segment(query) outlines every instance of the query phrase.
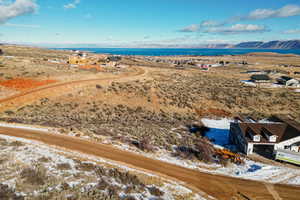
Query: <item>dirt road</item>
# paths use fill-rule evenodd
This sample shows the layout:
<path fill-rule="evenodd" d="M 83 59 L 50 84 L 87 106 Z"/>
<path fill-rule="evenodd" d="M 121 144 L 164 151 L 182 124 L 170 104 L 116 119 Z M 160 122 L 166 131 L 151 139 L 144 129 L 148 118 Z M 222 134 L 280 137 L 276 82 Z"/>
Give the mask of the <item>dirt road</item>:
<path fill-rule="evenodd" d="M 139 79 L 148 72 L 145 68 L 141 68 L 135 67 L 135 72 L 128 72 L 118 75 L 105 78 L 98 78 L 94 79 L 80 80 L 65 82 L 58 83 L 45 86 L 26 91 L 16 95 L 6 98 L 0 100 L 0 112 L 8 109 L 15 108 L 29 104 L 39 99 L 47 97 L 52 96 L 58 95 L 68 91 L 73 88 L 80 87 L 92 84 L 100 84 L 105 83 L 107 84 L 113 81 L 119 82 L 135 80 Z"/>
<path fill-rule="evenodd" d="M 238 199 L 245 200 L 249 199 L 254 200 L 267 200 L 271 199 L 280 200 L 299 200 L 300 194 L 300 187 L 281 185 L 274 185 L 253 181 L 203 173 L 190 169 L 185 168 L 175 165 L 152 159 L 136 154 L 129 152 L 120 150 L 108 145 L 104 145 L 73 137 L 36 131 L 13 128 L 0 128 L 0 134 L 18 137 L 42 142 L 46 144 L 51 145 L 69 150 L 100 157 L 119 162 L 127 166 L 147 171 L 186 183 L 190 187 L 204 192 L 209 195 L 218 199 L 225 200 Z"/>

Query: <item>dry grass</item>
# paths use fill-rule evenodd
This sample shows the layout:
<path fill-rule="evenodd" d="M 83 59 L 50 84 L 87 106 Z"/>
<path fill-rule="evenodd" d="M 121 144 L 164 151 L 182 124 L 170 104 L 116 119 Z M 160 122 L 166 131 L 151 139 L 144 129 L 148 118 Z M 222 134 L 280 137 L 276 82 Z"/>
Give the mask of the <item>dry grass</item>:
<path fill-rule="evenodd" d="M 134 199 L 133 194 L 151 194 L 162 197 L 165 193 L 161 189 L 164 185 L 164 181 L 158 177 L 149 176 L 145 174 L 141 174 L 136 171 L 129 171 L 104 164 L 82 161 L 76 157 L 72 158 L 68 155 L 54 154 L 54 152 L 48 152 L 43 149 L 39 149 L 34 145 L 19 143 L 23 145 L 11 146 L 10 144 L 17 141 L 0 139 L 1 148 L 0 155 L 2 162 L 0 162 L 0 182 L 10 182 L 10 186 L 4 184 L 0 184 L 0 199 L 11 200 L 9 199 L 23 200 L 25 197 L 21 195 L 16 195 L 21 193 L 25 195 L 27 199 L 39 200 L 76 199 L 84 199 L 88 200 L 93 199 L 105 199 L 109 200 L 130 199 Z M 22 153 L 31 158 L 26 161 L 16 156 L 21 154 Z M 173 191 L 167 195 L 177 194 L 178 192 Z M 168 187 L 174 184 L 168 181 Z M 125 194 L 122 198 L 118 195 L 121 193 Z M 146 197 L 140 197 L 137 199 L 146 199 Z M 47 152 L 42 155 L 41 152 Z M 5 153 L 10 151 L 10 154 Z M 64 160 L 64 162 L 59 161 Z"/>

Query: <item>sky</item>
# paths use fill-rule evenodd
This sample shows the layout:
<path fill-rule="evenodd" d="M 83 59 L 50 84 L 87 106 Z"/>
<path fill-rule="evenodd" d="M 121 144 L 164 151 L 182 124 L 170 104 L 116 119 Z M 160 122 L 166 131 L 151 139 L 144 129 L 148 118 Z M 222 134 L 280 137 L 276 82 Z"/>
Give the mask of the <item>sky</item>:
<path fill-rule="evenodd" d="M 63 46 L 102 47 L 192 47 L 201 44 L 218 44 L 227 43 L 234 44 L 246 41 L 260 41 L 281 40 L 300 39 L 300 0 L 210 0 L 111 0 L 107 1 L 101 0 L 0 0 L 0 42 L 11 43 L 43 45 L 57 47 Z"/>

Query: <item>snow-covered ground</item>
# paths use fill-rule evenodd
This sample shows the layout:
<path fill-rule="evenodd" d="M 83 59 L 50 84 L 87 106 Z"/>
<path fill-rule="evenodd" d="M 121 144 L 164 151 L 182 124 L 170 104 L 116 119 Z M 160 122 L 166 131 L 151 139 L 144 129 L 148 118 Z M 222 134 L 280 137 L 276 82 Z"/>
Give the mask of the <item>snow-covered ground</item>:
<path fill-rule="evenodd" d="M 241 81 L 243 84 L 251 86 L 256 87 L 256 84 L 253 82 L 248 80 L 245 80 Z"/>
<path fill-rule="evenodd" d="M 289 168 L 287 167 L 270 165 L 259 162 L 257 162 L 247 159 L 245 161 L 245 165 L 238 166 L 233 164 L 228 167 L 224 167 L 220 165 L 216 164 L 208 164 L 198 161 L 185 160 L 172 156 L 171 153 L 164 150 L 160 150 L 155 153 L 146 153 L 139 150 L 131 146 L 122 143 L 116 142 L 112 142 L 106 139 L 105 143 L 110 143 L 116 147 L 124 150 L 133 152 L 155 159 L 174 164 L 188 168 L 196 169 L 202 172 L 224 175 L 246 179 L 270 182 L 273 183 L 279 183 L 300 185 L 300 169 Z M 218 119 L 210 119 L 204 118 L 200 121 L 206 126 L 210 128 L 225 129 L 229 129 L 231 120 L 225 118 L 217 120 Z M 252 173 L 250 169 L 254 166 L 261 168 L 253 172 Z M 94 159 L 101 160 L 101 162 L 108 162 L 97 158 L 89 158 L 90 159 Z M 0 124 L 0 126 L 4 126 L 6 124 Z M 26 128 L 28 126 L 22 126 L 22 128 Z M 118 167 L 127 168 L 122 166 Z"/>
<path fill-rule="evenodd" d="M 73 178 L 83 173 L 85 177 L 96 177 L 95 172 L 93 171 L 82 171 L 76 167 L 77 164 L 74 159 L 90 160 L 83 162 L 103 166 L 107 166 L 107 165 L 127 171 L 135 172 L 150 177 L 156 177 L 166 182 L 158 188 L 164 192 L 163 199 L 175 199 L 173 195 L 188 195 L 192 193 L 191 190 L 183 186 L 183 183 L 175 182 L 161 178 L 151 174 L 126 167 L 117 163 L 96 157 L 74 152 L 69 152 L 53 148 L 50 147 L 42 143 L 15 137 L 0 135 L 0 139 L 4 139 L 9 142 L 18 141 L 26 145 L 16 147 L 16 146 L 1 147 L 0 156 L 9 155 L 10 160 L 4 165 L 0 166 L 2 173 L 10 174 L 7 179 L 5 176 L 0 176 L 0 183 L 5 184 L 12 188 L 15 188 L 18 180 L 17 177 L 19 172 L 10 173 L 9 169 L 11 165 L 14 167 L 18 165 L 25 167 L 29 167 L 35 165 L 40 158 L 45 158 L 51 161 L 49 162 L 43 162 L 43 166 L 47 169 L 48 174 L 54 177 L 61 177 L 67 182 L 70 187 L 74 187 L 79 186 L 82 190 L 86 190 L 91 187 L 97 185 L 99 180 L 92 178 L 88 178 L 88 181 L 84 180 L 81 175 L 80 178 Z M 138 199 L 157 199 L 148 192 L 137 194 L 131 194 Z M 69 164 L 69 169 L 60 170 L 56 167 L 60 164 Z M 193 199 L 206 200 L 198 194 L 195 194 Z M 37 194 L 42 191 L 33 191 Z M 118 183 L 113 184 L 124 187 Z M 112 176 L 110 181 L 114 182 L 113 178 Z"/>
<path fill-rule="evenodd" d="M 246 164 L 242 165 L 237 165 L 233 164 L 227 167 L 217 164 L 208 164 L 198 161 L 184 160 L 173 156 L 168 152 L 161 150 L 155 153 L 146 153 L 138 151 L 129 146 L 122 144 L 113 144 L 117 147 L 125 150 L 135 152 L 151 158 L 174 164 L 188 168 L 199 170 L 199 171 L 214 174 L 224 175 L 229 176 L 246 179 L 262 181 L 273 183 L 277 183 L 292 184 L 300 185 L 300 170 L 291 168 L 278 166 L 268 165 L 260 162 L 256 162 L 248 159 L 244 160 Z M 250 171 L 253 165 L 261 167 L 261 169 L 253 172 Z"/>
<path fill-rule="evenodd" d="M 203 118 L 202 120 L 201 118 L 201 123 L 202 121 L 203 125 L 209 128 L 224 129 L 230 129 L 230 123 L 234 121 L 231 119 L 229 119 L 225 118 L 216 120 L 214 119 Z"/>
<path fill-rule="evenodd" d="M 117 147 L 128 151 L 132 151 L 136 153 L 139 153 L 145 156 L 185 167 L 199 170 L 200 171 L 214 174 L 225 175 L 240 178 L 254 180 L 263 181 L 273 183 L 278 183 L 300 185 L 300 167 L 297 169 L 279 166 L 270 165 L 259 162 L 256 162 L 246 158 L 244 165 L 237 165 L 233 164 L 227 167 L 222 166 L 217 164 L 208 164 L 201 162 L 197 161 L 183 160 L 179 158 L 173 156 L 168 152 L 164 150 L 160 150 L 154 154 L 152 153 L 145 153 L 137 150 L 127 145 L 119 143 L 120 144 L 113 144 Z M 225 118 L 221 119 L 212 119 L 204 118 L 200 121 L 207 127 L 211 128 L 224 129 L 230 129 L 230 124 L 233 120 Z M 252 172 L 251 170 L 254 165 L 261 169 Z M 270 121 L 264 120 L 265 123 Z M 215 147 L 220 148 L 220 145 Z"/>

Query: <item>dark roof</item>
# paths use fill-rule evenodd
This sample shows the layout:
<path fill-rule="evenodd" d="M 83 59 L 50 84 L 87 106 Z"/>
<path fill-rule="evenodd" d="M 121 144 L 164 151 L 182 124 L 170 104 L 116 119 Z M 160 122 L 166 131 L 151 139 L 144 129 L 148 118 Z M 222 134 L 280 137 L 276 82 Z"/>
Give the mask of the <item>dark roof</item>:
<path fill-rule="evenodd" d="M 283 136 L 285 135 L 287 127 L 287 125 L 282 123 L 255 123 L 241 122 L 243 123 L 239 123 L 242 133 L 246 138 L 248 141 L 252 141 L 252 139 L 250 139 L 250 135 L 249 132 L 251 129 L 252 134 L 257 135 L 262 135 L 260 143 L 271 143 L 273 142 L 269 142 L 264 136 L 263 131 L 266 131 L 271 133 L 274 135 L 278 136 L 278 138 L 277 142 L 282 142 Z M 300 137 L 300 132 L 299 135 Z"/>
<path fill-rule="evenodd" d="M 300 123 L 298 123 L 295 121 L 285 116 L 272 116 L 271 119 L 275 121 L 283 123 L 287 125 L 287 129 L 285 134 L 283 135 L 282 139 L 283 141 L 286 140 L 296 137 L 300 136 Z"/>
<path fill-rule="evenodd" d="M 292 79 L 291 77 L 285 76 L 281 76 L 280 79 L 282 79 L 286 81 L 288 81 Z"/>
<path fill-rule="evenodd" d="M 269 76 L 264 74 L 255 74 L 257 75 L 252 75 L 251 78 L 253 80 L 271 80 Z"/>
<path fill-rule="evenodd" d="M 113 61 L 116 62 L 121 60 L 122 58 L 119 56 L 109 56 L 108 59 L 109 61 Z"/>
<path fill-rule="evenodd" d="M 235 119 L 241 119 L 239 120 L 243 121 L 238 123 L 241 129 L 242 134 L 244 135 L 246 139 L 250 142 L 252 141 L 250 135 L 262 135 L 260 143 L 270 143 L 265 136 L 266 135 L 274 135 L 278 136 L 277 142 L 282 142 L 300 136 L 300 124 L 286 117 L 282 116 L 278 117 L 279 116 L 273 116 L 269 119 L 273 121 L 272 123 L 255 123 L 247 121 L 244 119 L 249 119 L 249 117 L 240 117 L 240 116 Z"/>

